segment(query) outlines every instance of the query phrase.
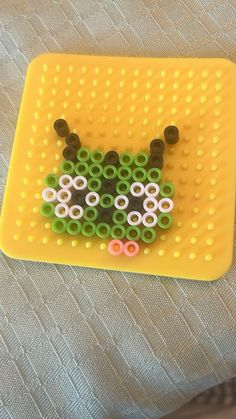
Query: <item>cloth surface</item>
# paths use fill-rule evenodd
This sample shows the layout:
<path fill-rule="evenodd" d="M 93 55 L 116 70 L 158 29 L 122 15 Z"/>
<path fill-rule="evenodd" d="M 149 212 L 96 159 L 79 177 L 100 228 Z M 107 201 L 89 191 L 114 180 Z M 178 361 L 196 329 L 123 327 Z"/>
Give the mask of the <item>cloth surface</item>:
<path fill-rule="evenodd" d="M 212 283 L 204 283 L 117 272 L 100 271 L 68 266 L 58 266 L 12 260 L 1 253 L 0 260 L 0 419 L 75 418 L 158 418 L 179 407 L 205 389 L 236 375 L 236 262 L 222 280 Z M 47 52 L 65 52 L 114 55 L 226 57 L 236 62 L 236 0 L 202 0 L 99 0 L 0 0 L 0 127 L 0 194 L 2 199 L 24 80 L 28 63 L 39 54 Z"/>

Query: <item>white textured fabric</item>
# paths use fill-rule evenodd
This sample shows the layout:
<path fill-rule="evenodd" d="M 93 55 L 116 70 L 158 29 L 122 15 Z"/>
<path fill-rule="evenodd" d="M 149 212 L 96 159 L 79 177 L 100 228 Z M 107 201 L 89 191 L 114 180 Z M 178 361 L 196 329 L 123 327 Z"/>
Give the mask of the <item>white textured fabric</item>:
<path fill-rule="evenodd" d="M 78 268 L 67 266 L 58 266 L 12 260 L 1 254 L 0 259 L 0 419 L 77 418 L 157 418 L 185 403 L 189 399 L 203 390 L 236 374 L 236 263 L 220 282 L 204 283 Z M 46 52 L 64 52 L 124 55 L 166 56 L 194 56 L 225 57 L 236 61 L 236 0 L 203 0 L 99 0 L 0 0 L 0 80 L 0 190 L 2 199 L 27 64 L 37 55 Z"/>

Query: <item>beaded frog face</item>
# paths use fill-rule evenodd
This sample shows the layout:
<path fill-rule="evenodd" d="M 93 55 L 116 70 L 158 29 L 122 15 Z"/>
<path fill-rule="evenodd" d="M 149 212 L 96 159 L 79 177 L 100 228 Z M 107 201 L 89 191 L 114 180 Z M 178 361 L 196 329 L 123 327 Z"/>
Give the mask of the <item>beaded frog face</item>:
<path fill-rule="evenodd" d="M 65 137 L 66 145 L 63 151 L 64 159 L 60 165 L 61 175 L 48 174 L 45 180 L 46 187 L 42 193 L 43 203 L 41 207 L 41 214 L 46 217 L 52 217 L 52 230 L 58 234 L 82 235 L 88 237 L 96 236 L 109 241 L 108 250 L 112 255 L 119 255 L 136 256 L 139 252 L 141 243 L 150 244 L 158 238 L 158 230 L 171 228 L 173 221 L 171 213 L 174 206 L 173 200 L 174 190 L 173 184 L 169 182 L 162 182 L 163 157 L 165 144 L 161 139 L 155 139 L 150 142 L 150 153 L 140 152 L 134 155 L 125 151 L 119 155 L 116 151 L 91 150 L 87 147 L 82 146 L 78 135 L 70 132 L 67 122 L 62 119 L 57 119 L 53 125 L 59 137 Z M 165 142 L 172 144 L 176 143 L 179 137 L 178 128 L 169 125 L 164 132 Z"/>

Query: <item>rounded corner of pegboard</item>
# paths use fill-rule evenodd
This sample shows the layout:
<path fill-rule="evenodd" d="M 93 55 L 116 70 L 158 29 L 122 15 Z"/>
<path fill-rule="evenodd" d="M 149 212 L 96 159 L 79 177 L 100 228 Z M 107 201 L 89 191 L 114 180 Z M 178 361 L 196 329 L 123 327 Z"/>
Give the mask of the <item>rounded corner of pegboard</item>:
<path fill-rule="evenodd" d="M 0 236 L 0 251 L 6 256 L 13 259 L 17 259 L 17 258 L 12 250 L 11 247 L 7 246 L 4 240 L 5 239 Z"/>
<path fill-rule="evenodd" d="M 236 69 L 235 63 L 229 59 L 225 58 L 221 58 L 220 60 L 224 66 L 225 65 L 227 68 L 228 66 L 233 68 Z"/>
<path fill-rule="evenodd" d="M 205 279 L 211 282 L 218 281 L 222 279 L 224 275 L 228 273 L 230 271 L 232 264 L 233 260 L 231 255 L 221 266 L 220 266 L 214 271 L 212 271 L 208 279 Z"/>
<path fill-rule="evenodd" d="M 29 64 L 29 67 L 38 66 L 38 64 L 39 64 L 46 61 L 48 59 L 49 55 L 50 54 L 45 53 L 44 54 L 40 54 L 34 57 Z"/>

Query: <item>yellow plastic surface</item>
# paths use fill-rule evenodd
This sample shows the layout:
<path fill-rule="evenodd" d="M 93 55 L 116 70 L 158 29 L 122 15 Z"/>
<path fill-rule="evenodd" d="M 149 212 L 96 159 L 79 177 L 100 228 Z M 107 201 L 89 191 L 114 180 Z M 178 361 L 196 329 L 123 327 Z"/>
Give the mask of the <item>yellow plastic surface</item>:
<path fill-rule="evenodd" d="M 104 57 L 53 54 L 40 56 L 29 65 L 18 122 L 1 218 L 0 233 L 0 244 L 3 251 L 11 257 L 32 260 L 70 264 L 205 280 L 216 280 L 229 268 L 232 258 L 233 226 L 235 195 L 236 101 L 235 67 L 231 62 L 220 59 L 159 59 Z M 172 181 L 176 189 L 173 227 L 169 230 L 161 232 L 155 243 L 148 245 L 142 244 L 140 253 L 137 257 L 111 256 L 107 249 L 108 241 L 96 238 L 86 239 L 81 236 L 74 238 L 66 234 L 58 235 L 51 231 L 50 220 L 43 218 L 39 211 L 42 200 L 41 196 L 45 176 L 52 171 L 58 174 L 65 140 L 57 137 L 52 123 L 59 117 L 65 118 L 73 131 L 78 132 L 83 144 L 92 148 L 101 147 L 105 150 L 115 148 L 120 152 L 129 149 L 134 152 L 148 149 L 151 139 L 162 136 L 164 127 L 171 124 L 178 125 L 181 140 L 175 145 L 165 147 L 163 179 Z"/>

